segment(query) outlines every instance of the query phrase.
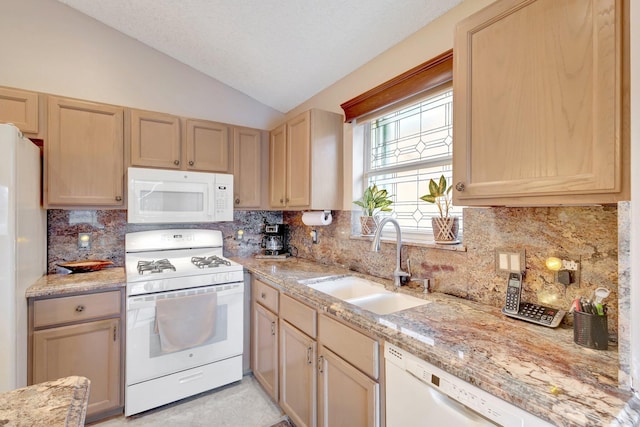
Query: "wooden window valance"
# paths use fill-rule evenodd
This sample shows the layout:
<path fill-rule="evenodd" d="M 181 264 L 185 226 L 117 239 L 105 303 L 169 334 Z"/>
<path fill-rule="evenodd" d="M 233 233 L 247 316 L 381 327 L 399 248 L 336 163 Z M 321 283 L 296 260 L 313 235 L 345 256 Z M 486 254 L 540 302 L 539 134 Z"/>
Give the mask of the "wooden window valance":
<path fill-rule="evenodd" d="M 364 115 L 369 114 L 422 92 L 427 91 L 453 79 L 453 50 L 448 50 L 442 54 L 413 68 L 406 72 L 348 101 L 340 105 L 345 114 L 345 122 L 351 122 L 355 119 Z"/>

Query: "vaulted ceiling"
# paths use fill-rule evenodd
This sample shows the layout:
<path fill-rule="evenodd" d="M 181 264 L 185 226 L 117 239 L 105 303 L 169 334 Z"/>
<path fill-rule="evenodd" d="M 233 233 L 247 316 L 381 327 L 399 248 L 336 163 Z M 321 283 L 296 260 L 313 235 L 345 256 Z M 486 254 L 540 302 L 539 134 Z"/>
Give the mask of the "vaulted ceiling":
<path fill-rule="evenodd" d="M 342 78 L 418 30 L 463 0 L 110 0 L 106 1 L 84 0 L 57 0 L 243 93 L 270 107 L 285 113 Z"/>

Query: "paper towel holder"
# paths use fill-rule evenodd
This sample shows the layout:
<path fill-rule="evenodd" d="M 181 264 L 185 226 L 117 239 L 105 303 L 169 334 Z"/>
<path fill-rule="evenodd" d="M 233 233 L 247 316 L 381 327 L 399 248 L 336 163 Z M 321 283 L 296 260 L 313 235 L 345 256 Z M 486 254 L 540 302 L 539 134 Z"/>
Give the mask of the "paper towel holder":
<path fill-rule="evenodd" d="M 302 214 L 302 221 L 305 225 L 310 226 L 318 226 L 327 225 L 331 224 L 332 220 L 332 210 L 323 210 L 321 211 L 304 211 Z M 310 216 L 309 220 L 306 220 L 305 216 Z"/>

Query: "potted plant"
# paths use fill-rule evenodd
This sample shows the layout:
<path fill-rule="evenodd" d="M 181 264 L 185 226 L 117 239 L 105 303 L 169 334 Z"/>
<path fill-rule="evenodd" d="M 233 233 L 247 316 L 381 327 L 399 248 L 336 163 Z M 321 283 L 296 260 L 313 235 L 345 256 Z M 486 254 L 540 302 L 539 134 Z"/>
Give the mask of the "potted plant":
<path fill-rule="evenodd" d="M 452 185 L 447 186 L 447 180 L 442 174 L 437 184 L 432 178 L 429 182 L 429 193 L 420 197 L 420 199 L 427 202 L 436 204 L 438 208 L 440 216 L 436 216 L 432 218 L 432 225 L 435 243 L 444 243 L 446 244 L 457 243 L 458 230 L 459 226 L 459 217 L 452 217 L 449 215 L 452 204 L 451 194 L 452 190 Z"/>
<path fill-rule="evenodd" d="M 363 215 L 360 219 L 361 225 L 361 232 L 363 236 L 367 236 L 374 235 L 377 227 L 376 215 L 381 212 L 389 212 L 393 210 L 389 207 L 393 202 L 386 189 L 378 189 L 377 184 L 372 184 L 365 190 L 361 199 L 353 202 L 355 204 L 363 208 Z"/>

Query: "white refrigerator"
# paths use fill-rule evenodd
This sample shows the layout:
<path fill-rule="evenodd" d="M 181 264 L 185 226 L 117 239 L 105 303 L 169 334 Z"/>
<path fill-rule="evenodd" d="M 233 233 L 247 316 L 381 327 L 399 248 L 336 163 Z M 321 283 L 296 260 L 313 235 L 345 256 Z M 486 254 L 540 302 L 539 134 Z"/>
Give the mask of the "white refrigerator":
<path fill-rule="evenodd" d="M 25 290 L 46 272 L 46 211 L 41 208 L 41 165 L 39 148 L 29 140 L 24 137 L 14 125 L 0 124 L 0 392 L 26 386 L 27 382 L 27 301 L 25 295 Z"/>

